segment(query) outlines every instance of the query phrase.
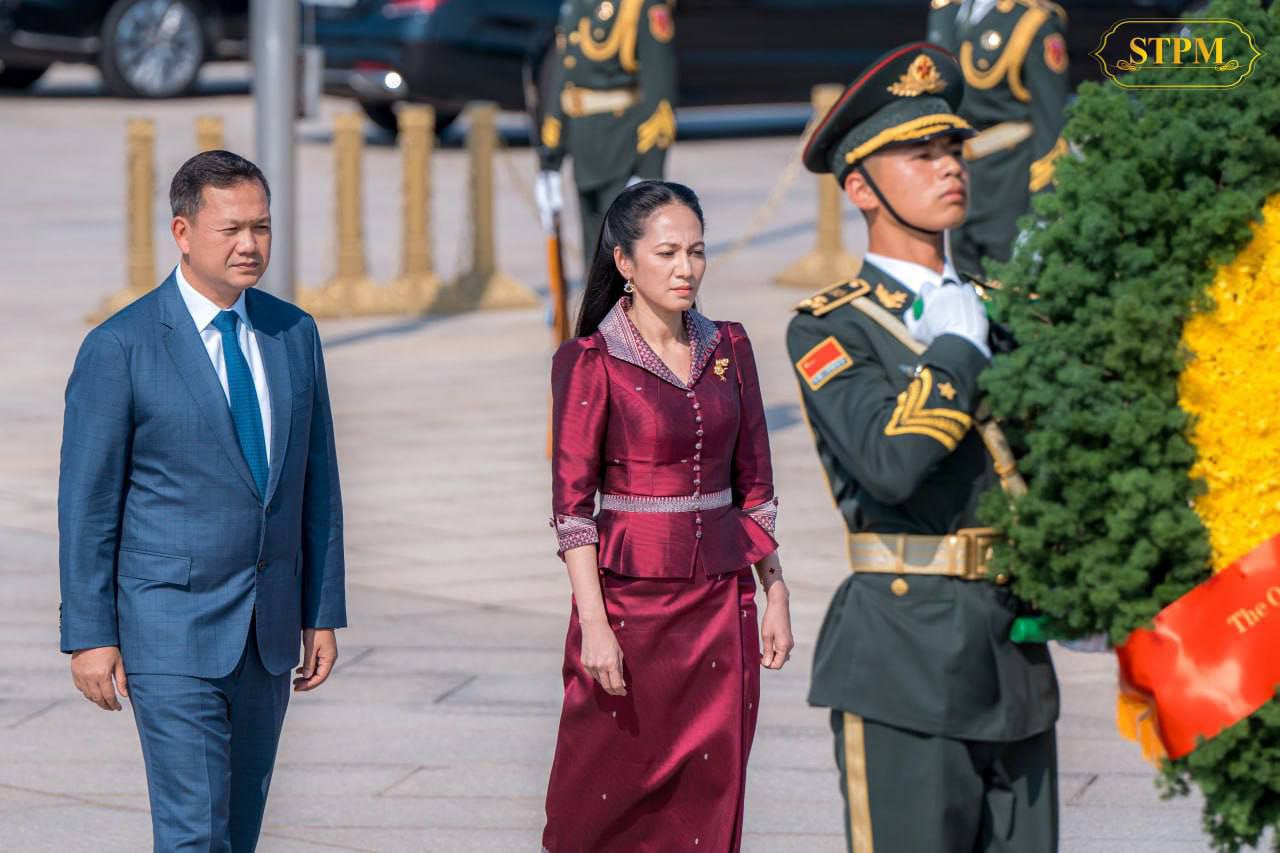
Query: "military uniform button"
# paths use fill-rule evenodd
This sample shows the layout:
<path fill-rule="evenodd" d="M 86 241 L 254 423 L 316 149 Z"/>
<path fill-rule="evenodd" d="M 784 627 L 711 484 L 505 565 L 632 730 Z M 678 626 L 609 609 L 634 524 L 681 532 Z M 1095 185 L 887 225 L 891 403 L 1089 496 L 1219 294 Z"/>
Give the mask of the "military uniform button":
<path fill-rule="evenodd" d="M 700 403 L 699 403 L 695 401 L 692 405 L 692 408 L 696 410 L 700 409 Z"/>
<path fill-rule="evenodd" d="M 695 433 L 696 437 L 701 437 L 704 435 L 704 431 L 702 429 L 698 429 Z"/>
<path fill-rule="evenodd" d="M 695 538 L 697 539 L 701 539 L 703 534 L 701 530 L 697 530 L 695 534 Z"/>
<path fill-rule="evenodd" d="M 256 568 L 260 571 L 264 570 L 267 566 L 267 561 L 258 561 Z"/>
<path fill-rule="evenodd" d="M 994 578 L 995 585 L 1004 586 L 1008 584 L 1009 578 L 1006 573 L 1000 572 Z"/>
<path fill-rule="evenodd" d="M 702 447 L 702 442 L 700 441 L 695 443 L 695 450 L 700 450 Z"/>
<path fill-rule="evenodd" d="M 909 591 L 909 584 L 904 578 L 898 577 L 893 580 L 890 585 L 890 589 L 893 594 L 900 597 L 906 595 Z"/>
<path fill-rule="evenodd" d="M 699 415 L 695 417 L 695 422 L 698 423 L 702 423 L 703 419 L 701 415 Z"/>
<path fill-rule="evenodd" d="M 689 391 L 685 393 L 687 398 L 692 398 L 695 396 L 693 391 Z"/>

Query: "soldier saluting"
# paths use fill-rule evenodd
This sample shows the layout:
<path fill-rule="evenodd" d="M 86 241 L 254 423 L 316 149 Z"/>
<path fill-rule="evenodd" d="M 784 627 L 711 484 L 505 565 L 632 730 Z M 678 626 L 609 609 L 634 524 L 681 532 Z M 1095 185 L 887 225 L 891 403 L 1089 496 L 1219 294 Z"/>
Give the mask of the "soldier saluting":
<path fill-rule="evenodd" d="M 854 81 L 814 132 L 803 157 L 809 171 L 832 174 L 869 223 L 869 250 L 857 278 L 814 295 L 799 305 L 786 337 L 819 455 L 847 529 L 852 572 L 835 593 L 817 641 L 809 702 L 830 709 L 851 850 L 1038 853 L 1056 849 L 1057 817 L 1055 724 L 1059 702 L 1052 664 L 1045 645 L 1017 645 L 1009 640 L 1011 624 L 1026 609 L 1008 588 L 1009 577 L 986 570 L 993 531 L 977 527 L 976 503 L 1000 481 L 974 424 L 979 376 L 990 360 L 989 320 L 974 286 L 961 282 L 944 251 L 944 232 L 964 222 L 969 182 L 960 146 L 975 131 L 955 112 L 964 88 L 956 58 L 936 45 L 919 42 L 889 52 Z"/>
<path fill-rule="evenodd" d="M 1051 186 L 1055 160 L 1069 149 L 1060 136 L 1069 89 L 1069 63 L 1065 39 L 1066 16 L 1061 6 L 1047 0 L 931 0 L 927 38 L 957 54 L 966 84 L 960 114 L 980 132 L 966 147 L 974 192 L 967 223 L 953 235 L 952 252 L 962 271 L 981 272 L 983 258 L 1008 261 L 1017 235 L 1016 220 L 1030 208 L 1030 196 Z"/>
<path fill-rule="evenodd" d="M 669 0 L 564 0 L 557 25 L 554 64 L 545 98 L 540 136 L 541 146 L 537 195 L 544 222 L 562 208 L 559 170 L 566 154 L 572 156 L 583 234 L 584 272 L 589 269 L 605 213 L 614 198 L 634 179 L 662 179 L 666 154 L 675 139 L 675 28 Z"/>

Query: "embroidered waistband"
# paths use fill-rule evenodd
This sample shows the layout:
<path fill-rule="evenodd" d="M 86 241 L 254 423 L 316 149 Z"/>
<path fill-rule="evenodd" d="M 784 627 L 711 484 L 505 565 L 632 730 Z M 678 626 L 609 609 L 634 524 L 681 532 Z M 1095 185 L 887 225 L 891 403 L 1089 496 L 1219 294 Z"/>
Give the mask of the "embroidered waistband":
<path fill-rule="evenodd" d="M 603 494 L 601 501 L 601 510 L 648 513 L 675 513 L 714 509 L 728 506 L 732 501 L 732 491 L 730 487 L 717 492 L 697 495 L 661 497 Z"/>

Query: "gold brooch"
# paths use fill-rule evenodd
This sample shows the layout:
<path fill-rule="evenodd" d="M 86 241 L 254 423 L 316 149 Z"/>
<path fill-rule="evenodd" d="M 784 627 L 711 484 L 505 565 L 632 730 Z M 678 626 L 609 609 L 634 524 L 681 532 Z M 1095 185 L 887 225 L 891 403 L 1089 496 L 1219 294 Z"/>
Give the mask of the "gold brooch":
<path fill-rule="evenodd" d="M 936 65 L 928 55 L 921 53 L 911 64 L 906 73 L 901 76 L 897 82 L 887 87 L 890 93 L 898 96 L 913 97 L 928 93 L 932 94 L 940 92 L 946 88 L 946 83 L 940 76 Z"/>
<path fill-rule="evenodd" d="M 904 290 L 897 293 L 892 293 L 882 284 L 877 284 L 875 294 L 879 302 L 885 307 L 894 310 L 902 309 L 909 295 Z"/>
<path fill-rule="evenodd" d="M 721 358 L 716 360 L 713 370 L 715 374 L 719 377 L 722 382 L 727 381 L 726 376 L 726 372 L 730 363 L 730 358 Z"/>

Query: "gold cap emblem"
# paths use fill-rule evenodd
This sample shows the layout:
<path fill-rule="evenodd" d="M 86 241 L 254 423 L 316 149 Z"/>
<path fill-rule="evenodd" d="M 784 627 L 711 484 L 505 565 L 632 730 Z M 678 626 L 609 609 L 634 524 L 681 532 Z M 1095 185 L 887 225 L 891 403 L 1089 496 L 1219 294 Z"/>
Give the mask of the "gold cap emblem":
<path fill-rule="evenodd" d="M 920 54 L 911 64 L 906 73 L 901 76 L 898 81 L 887 88 L 891 94 L 906 97 L 914 97 L 927 93 L 932 94 L 940 92 L 946 88 L 946 83 L 941 77 L 935 64 L 927 54 Z"/>

